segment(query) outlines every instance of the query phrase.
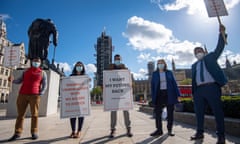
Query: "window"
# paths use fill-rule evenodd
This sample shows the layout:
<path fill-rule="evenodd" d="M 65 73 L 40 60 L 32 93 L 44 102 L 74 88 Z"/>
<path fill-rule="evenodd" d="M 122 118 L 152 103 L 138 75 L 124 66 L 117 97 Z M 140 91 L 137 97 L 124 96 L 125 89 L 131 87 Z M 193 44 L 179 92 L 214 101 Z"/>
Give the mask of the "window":
<path fill-rule="evenodd" d="M 7 69 L 6 68 L 5 75 L 8 76 L 9 70 Z"/>
<path fill-rule="evenodd" d="M 7 87 L 7 80 L 4 80 L 3 87 Z"/>
<path fill-rule="evenodd" d="M 4 74 L 4 68 L 2 66 L 0 74 Z"/>

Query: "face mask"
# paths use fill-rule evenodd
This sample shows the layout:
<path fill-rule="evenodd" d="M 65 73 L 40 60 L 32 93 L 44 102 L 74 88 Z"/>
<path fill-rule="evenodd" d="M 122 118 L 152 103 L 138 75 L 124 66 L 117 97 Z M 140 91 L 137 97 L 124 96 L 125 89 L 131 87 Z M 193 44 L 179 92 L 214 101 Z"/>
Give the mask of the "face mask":
<path fill-rule="evenodd" d="M 204 53 L 203 52 L 199 52 L 201 53 L 198 53 L 195 55 L 198 60 L 202 59 L 204 57 Z"/>
<path fill-rule="evenodd" d="M 165 65 L 163 64 L 158 64 L 158 68 L 160 69 L 164 69 Z"/>
<path fill-rule="evenodd" d="M 116 65 L 120 65 L 121 64 L 120 60 L 115 60 L 114 63 Z"/>
<path fill-rule="evenodd" d="M 32 66 L 36 68 L 38 68 L 40 66 L 40 62 L 32 62 Z"/>
<path fill-rule="evenodd" d="M 81 72 L 83 68 L 82 66 L 76 66 L 76 71 Z"/>

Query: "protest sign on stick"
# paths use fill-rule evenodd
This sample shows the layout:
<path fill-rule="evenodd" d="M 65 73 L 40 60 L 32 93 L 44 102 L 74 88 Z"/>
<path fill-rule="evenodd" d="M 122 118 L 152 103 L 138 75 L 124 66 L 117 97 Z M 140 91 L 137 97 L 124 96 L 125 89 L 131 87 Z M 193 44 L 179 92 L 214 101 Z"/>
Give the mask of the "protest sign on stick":
<path fill-rule="evenodd" d="M 208 14 L 209 17 L 217 17 L 219 24 L 222 25 L 220 18 L 220 16 L 227 16 L 228 14 L 228 13 L 223 0 L 204 0 L 205 4 Z M 227 44 L 227 43 L 226 39 L 225 34 L 222 33 L 222 35 L 226 44 Z"/>
<path fill-rule="evenodd" d="M 9 47 L 5 47 L 4 52 L 4 66 L 10 68 L 10 75 L 12 75 L 12 72 L 14 67 L 18 67 L 20 63 L 20 47 L 16 46 L 11 46 Z M 12 83 L 10 83 L 10 91 L 12 91 Z"/>
<path fill-rule="evenodd" d="M 103 95 L 104 107 L 104 111 L 111 111 L 124 110 L 128 110 L 133 109 L 133 104 L 132 85 L 132 80 L 131 75 L 129 70 L 107 70 L 103 71 Z"/>
<path fill-rule="evenodd" d="M 17 46 L 11 46 L 9 47 L 5 47 L 4 52 L 4 66 L 7 67 L 12 68 L 16 66 L 19 66 L 20 62 L 20 48 Z"/>
<path fill-rule="evenodd" d="M 61 109 L 60 118 L 65 118 L 78 117 L 83 116 L 90 115 L 90 101 L 89 82 L 90 78 L 87 76 L 72 76 L 68 77 L 62 78 L 60 86 L 61 105 Z"/>

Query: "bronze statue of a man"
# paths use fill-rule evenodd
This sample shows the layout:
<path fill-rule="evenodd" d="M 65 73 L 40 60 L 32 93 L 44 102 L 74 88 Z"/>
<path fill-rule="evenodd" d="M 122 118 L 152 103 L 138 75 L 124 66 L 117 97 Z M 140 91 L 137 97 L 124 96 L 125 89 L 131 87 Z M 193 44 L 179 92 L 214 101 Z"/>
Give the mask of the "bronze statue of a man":
<path fill-rule="evenodd" d="M 30 60 L 34 58 L 39 57 L 42 61 L 47 60 L 48 53 L 48 49 L 50 42 L 50 37 L 51 33 L 53 36 L 53 40 L 52 40 L 55 47 L 57 46 L 58 33 L 55 26 L 51 20 L 52 19 L 44 19 L 36 18 L 38 19 L 34 20 L 28 30 L 29 43 L 28 52 L 28 59 L 30 59 Z"/>

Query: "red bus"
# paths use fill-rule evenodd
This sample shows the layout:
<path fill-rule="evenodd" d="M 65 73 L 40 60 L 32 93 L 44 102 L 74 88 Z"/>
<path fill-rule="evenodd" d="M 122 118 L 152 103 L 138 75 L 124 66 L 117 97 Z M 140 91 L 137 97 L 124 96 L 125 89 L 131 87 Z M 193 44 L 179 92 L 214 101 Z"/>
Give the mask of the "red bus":
<path fill-rule="evenodd" d="M 186 98 L 189 97 L 187 98 L 192 98 L 192 86 L 190 85 L 178 85 L 179 90 L 182 97 Z"/>

